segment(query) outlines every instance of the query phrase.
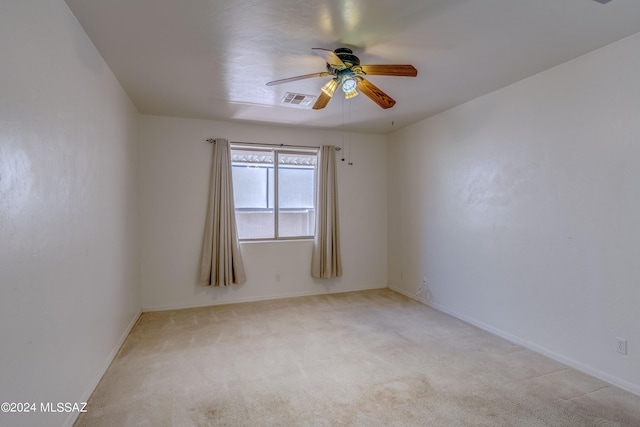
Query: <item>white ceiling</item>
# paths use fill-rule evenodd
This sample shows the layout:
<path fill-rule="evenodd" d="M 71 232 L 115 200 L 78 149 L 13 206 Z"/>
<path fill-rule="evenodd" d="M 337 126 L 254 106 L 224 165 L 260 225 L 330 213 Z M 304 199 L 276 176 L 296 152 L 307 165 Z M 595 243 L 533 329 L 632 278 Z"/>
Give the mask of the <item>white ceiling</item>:
<path fill-rule="evenodd" d="M 226 120 L 237 120 L 317 127 L 336 127 L 356 131 L 385 134 L 455 106 L 640 31 L 640 0 L 614 0 L 605 5 L 592 0 L 217 0 L 65 0 L 140 111 L 145 114 Z M 418 70 L 417 78 L 370 76 L 369 80 L 398 102 L 392 109 L 384 110 L 363 95 L 344 102 L 338 91 L 324 111 L 285 105 L 280 101 L 287 91 L 317 96 L 328 77 L 304 80 L 276 86 L 265 86 L 269 81 L 326 70 L 324 61 L 310 50 L 315 47 L 334 49 L 343 46 L 352 47 L 363 64 L 413 64 Z"/>

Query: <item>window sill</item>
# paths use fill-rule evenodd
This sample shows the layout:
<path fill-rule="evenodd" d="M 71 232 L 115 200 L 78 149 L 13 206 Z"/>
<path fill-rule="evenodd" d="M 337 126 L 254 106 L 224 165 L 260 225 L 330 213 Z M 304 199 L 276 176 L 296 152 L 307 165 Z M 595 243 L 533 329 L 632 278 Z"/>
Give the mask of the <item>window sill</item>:
<path fill-rule="evenodd" d="M 265 243 L 281 243 L 304 242 L 313 242 L 314 238 L 310 237 L 311 238 L 304 238 L 282 239 L 267 239 L 245 240 L 240 240 L 239 242 L 242 246 L 242 244 Z"/>

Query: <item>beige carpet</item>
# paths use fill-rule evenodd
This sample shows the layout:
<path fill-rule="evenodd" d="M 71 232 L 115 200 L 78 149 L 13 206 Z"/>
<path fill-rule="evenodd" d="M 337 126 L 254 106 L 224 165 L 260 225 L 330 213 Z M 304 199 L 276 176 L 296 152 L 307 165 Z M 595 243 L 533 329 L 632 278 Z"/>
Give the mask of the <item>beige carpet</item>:
<path fill-rule="evenodd" d="M 87 414 L 82 414 L 75 426 L 469 426 L 640 426 L 640 398 L 586 375 L 386 289 L 143 314 L 90 399 Z"/>

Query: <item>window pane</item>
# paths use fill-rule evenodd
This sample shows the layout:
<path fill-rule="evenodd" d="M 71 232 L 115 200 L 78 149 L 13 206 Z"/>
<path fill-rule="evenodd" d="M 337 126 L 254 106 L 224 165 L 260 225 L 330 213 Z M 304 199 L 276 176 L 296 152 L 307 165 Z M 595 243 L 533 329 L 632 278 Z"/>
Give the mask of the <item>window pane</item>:
<path fill-rule="evenodd" d="M 315 194 L 314 189 L 315 168 L 295 168 L 280 166 L 279 171 L 279 209 L 296 208 L 314 208 L 314 198 Z"/>
<path fill-rule="evenodd" d="M 275 239 L 273 200 L 273 153 L 269 151 L 247 150 L 232 150 L 232 163 L 234 195 L 234 199 L 236 210 L 236 217 L 239 239 Z"/>
<path fill-rule="evenodd" d="M 239 239 L 271 239 L 275 238 L 274 231 L 274 213 L 273 209 L 266 210 L 236 210 L 236 219 Z"/>
<path fill-rule="evenodd" d="M 268 174 L 268 168 L 251 165 L 246 165 L 234 164 L 232 168 L 234 193 L 234 200 L 236 209 L 253 208 L 268 208 L 267 186 Z"/>
<path fill-rule="evenodd" d="M 279 237 L 313 236 L 315 227 L 315 174 L 316 154 L 300 154 L 280 153 L 278 157 L 278 233 Z"/>

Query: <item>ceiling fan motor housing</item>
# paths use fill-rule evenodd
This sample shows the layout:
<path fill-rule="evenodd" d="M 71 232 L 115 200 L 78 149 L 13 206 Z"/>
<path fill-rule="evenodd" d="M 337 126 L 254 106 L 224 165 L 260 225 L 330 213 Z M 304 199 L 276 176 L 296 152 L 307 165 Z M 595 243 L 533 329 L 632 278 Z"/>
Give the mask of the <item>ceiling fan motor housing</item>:
<path fill-rule="evenodd" d="M 358 57 L 354 55 L 352 50 L 348 48 L 338 48 L 333 51 L 342 61 L 348 68 L 355 66 L 360 65 L 360 61 Z"/>

